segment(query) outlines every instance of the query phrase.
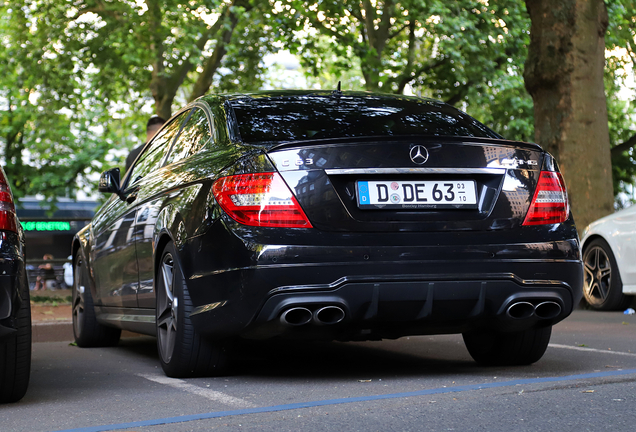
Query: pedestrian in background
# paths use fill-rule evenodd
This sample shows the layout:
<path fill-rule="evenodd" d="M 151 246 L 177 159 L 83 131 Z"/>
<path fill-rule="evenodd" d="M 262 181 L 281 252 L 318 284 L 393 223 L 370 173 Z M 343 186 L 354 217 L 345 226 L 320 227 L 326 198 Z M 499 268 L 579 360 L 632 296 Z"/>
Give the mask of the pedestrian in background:
<path fill-rule="evenodd" d="M 56 287 L 56 277 L 54 268 L 50 262 L 46 262 L 38 266 L 39 271 L 39 275 L 37 276 L 35 285 L 34 290 L 47 289 L 52 289 Z M 49 254 L 45 254 L 42 259 L 45 261 L 49 261 L 54 259 L 53 255 Z"/>

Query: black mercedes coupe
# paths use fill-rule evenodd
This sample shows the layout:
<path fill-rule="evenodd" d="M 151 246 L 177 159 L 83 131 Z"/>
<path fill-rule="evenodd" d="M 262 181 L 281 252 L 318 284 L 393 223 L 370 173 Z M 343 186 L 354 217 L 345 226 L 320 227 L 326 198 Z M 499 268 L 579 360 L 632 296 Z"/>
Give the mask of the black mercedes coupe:
<path fill-rule="evenodd" d="M 73 318 L 76 342 L 80 347 L 116 345 L 122 329 L 156 336 L 160 360 L 166 374 L 175 377 L 220 374 L 228 363 L 228 349 L 237 338 L 360 341 L 416 335 L 461 333 L 472 358 L 486 365 L 514 365 L 536 363 L 546 351 L 553 325 L 568 316 L 581 299 L 582 271 L 579 242 L 564 183 L 554 158 L 536 144 L 508 141 L 464 113 L 438 101 L 412 97 L 336 91 L 277 91 L 238 95 L 208 95 L 178 111 L 144 149 L 122 180 L 118 169 L 104 172 L 100 180 L 99 190 L 112 195 L 87 227 L 78 233 L 71 248 L 74 259 Z"/>

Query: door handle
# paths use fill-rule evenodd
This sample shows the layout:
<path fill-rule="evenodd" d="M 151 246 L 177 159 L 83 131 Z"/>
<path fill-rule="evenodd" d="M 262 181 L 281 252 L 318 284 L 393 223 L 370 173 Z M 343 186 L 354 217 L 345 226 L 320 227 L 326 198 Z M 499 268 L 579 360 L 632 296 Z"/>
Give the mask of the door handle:
<path fill-rule="evenodd" d="M 137 192 L 134 192 L 132 193 L 126 197 L 126 202 L 129 204 L 133 203 L 137 198 Z"/>

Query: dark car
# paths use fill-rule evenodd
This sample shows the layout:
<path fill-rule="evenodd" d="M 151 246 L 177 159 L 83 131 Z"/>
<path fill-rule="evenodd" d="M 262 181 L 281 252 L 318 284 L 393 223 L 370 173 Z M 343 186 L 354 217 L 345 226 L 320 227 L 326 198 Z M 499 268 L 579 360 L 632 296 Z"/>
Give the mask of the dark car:
<path fill-rule="evenodd" d="M 21 399 L 26 393 L 30 376 L 31 350 L 31 322 L 29 288 L 26 272 L 24 242 L 24 233 L 16 215 L 12 193 L 4 172 L 0 167 L 0 403 L 15 402 Z"/>
<path fill-rule="evenodd" d="M 461 333 L 473 358 L 482 364 L 529 364 L 541 358 L 548 344 L 552 326 L 569 315 L 581 298 L 582 272 L 578 235 L 570 212 L 565 186 L 554 159 L 535 144 L 507 141 L 467 115 L 438 101 L 409 97 L 347 92 L 284 91 L 243 95 L 205 96 L 178 112 L 148 144 L 120 183 L 118 168 L 102 174 L 99 190 L 113 194 L 89 225 L 76 236 L 72 250 L 75 266 L 73 326 L 79 347 L 116 344 L 121 328 L 156 336 L 162 367 L 170 377 L 220 373 L 226 363 L 228 349 L 237 338 L 360 341 L 416 335 Z"/>

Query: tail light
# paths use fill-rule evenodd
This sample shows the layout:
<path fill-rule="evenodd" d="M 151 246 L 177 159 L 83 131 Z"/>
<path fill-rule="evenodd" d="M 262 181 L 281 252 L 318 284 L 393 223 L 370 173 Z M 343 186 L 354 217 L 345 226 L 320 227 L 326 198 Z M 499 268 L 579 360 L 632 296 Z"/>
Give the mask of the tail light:
<path fill-rule="evenodd" d="M 17 219 L 11 190 L 7 182 L 4 172 L 0 169 L 0 230 L 3 230 L 17 232 Z"/>
<path fill-rule="evenodd" d="M 560 173 L 548 171 L 542 171 L 529 209 L 525 219 L 522 225 L 530 225 L 553 224 L 564 222 L 567 218 L 569 213 L 569 206 L 566 188 L 564 181 Z"/>
<path fill-rule="evenodd" d="M 311 224 L 289 188 L 278 173 L 259 173 L 230 176 L 218 179 L 213 185 L 213 193 L 218 203 L 227 214 L 239 223 L 250 226 L 269 227 L 304 228 L 312 228 Z"/>

